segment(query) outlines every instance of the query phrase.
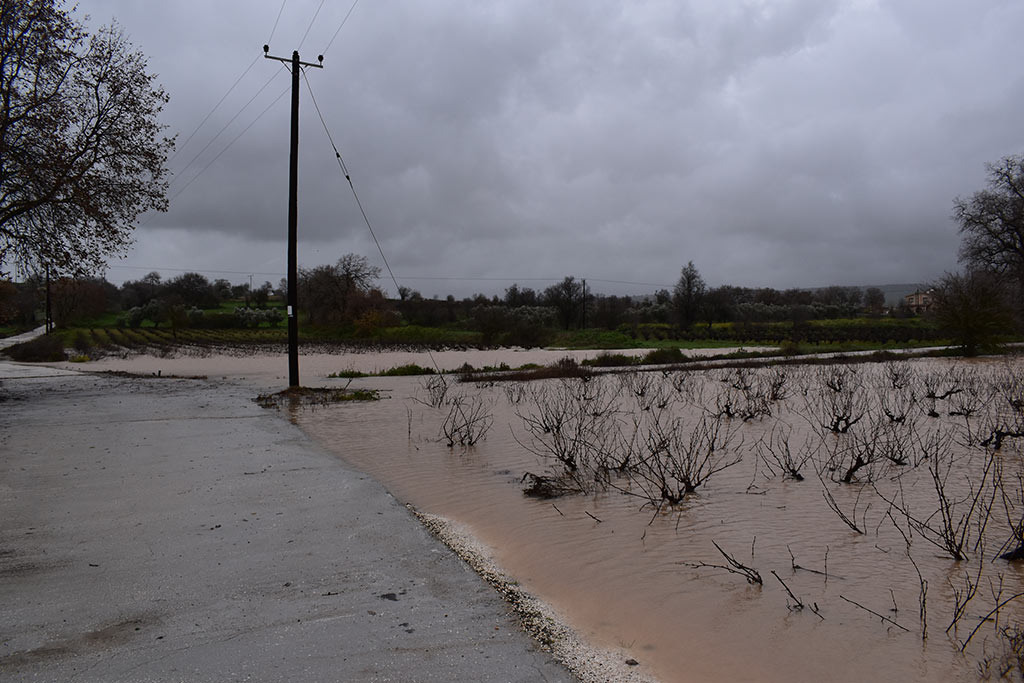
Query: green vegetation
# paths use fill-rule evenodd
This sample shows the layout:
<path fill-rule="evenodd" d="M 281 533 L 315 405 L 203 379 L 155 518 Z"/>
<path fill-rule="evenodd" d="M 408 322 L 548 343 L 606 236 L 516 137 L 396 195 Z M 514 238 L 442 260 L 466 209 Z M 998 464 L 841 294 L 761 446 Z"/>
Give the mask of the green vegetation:
<path fill-rule="evenodd" d="M 586 359 L 581 362 L 582 365 L 589 367 L 625 367 L 637 364 L 638 359 L 636 357 L 627 355 L 626 354 L 602 352 L 592 359 Z"/>
<path fill-rule="evenodd" d="M 648 352 L 639 362 L 644 365 L 653 365 L 670 364 L 683 362 L 687 359 L 679 348 L 663 348 Z"/>
<path fill-rule="evenodd" d="M 327 378 L 334 378 L 351 379 L 371 376 L 370 374 L 350 369 L 328 374 Z"/>
<path fill-rule="evenodd" d="M 384 371 L 379 375 L 386 377 L 418 376 L 435 374 L 435 369 L 423 367 L 416 364 L 405 364 L 407 365 L 397 366 Z"/>
<path fill-rule="evenodd" d="M 15 325 L 0 325 L 0 338 L 5 338 L 17 335 L 29 330 L 30 327 Z"/>
<path fill-rule="evenodd" d="M 679 363 L 686 362 L 685 350 L 745 347 L 748 356 L 842 353 L 944 345 L 951 341 L 937 326 L 919 319 L 872 320 L 865 319 L 808 321 L 799 340 L 787 336 L 787 324 L 775 323 L 742 326 L 735 323 L 718 323 L 713 328 L 714 338 L 694 339 L 645 337 L 617 330 L 588 329 L 565 331 L 557 334 L 554 348 L 577 349 L 654 349 L 641 358 L 619 354 L 603 354 L 583 364 L 592 367 Z M 59 328 L 52 336 L 78 355 L 94 356 L 122 349 L 152 348 L 165 350 L 180 345 L 214 348 L 224 347 L 245 348 L 279 347 L 287 343 L 287 330 L 283 327 L 176 328 L 146 324 L 134 328 L 118 326 L 115 320 L 99 318 L 90 322 L 110 324 Z M 481 347 L 479 334 L 473 331 L 412 325 L 381 328 L 372 335 L 357 336 L 350 326 L 300 326 L 300 344 L 375 347 L 401 346 L 408 347 L 448 348 Z M 393 368 L 387 371 L 393 376 L 404 374 L 430 374 L 431 368 Z M 999 342 L 1013 341 L 1014 337 L 1002 335 Z M 342 371 L 337 377 L 361 376 Z"/>
<path fill-rule="evenodd" d="M 335 403 L 358 401 L 375 401 L 380 400 L 380 394 L 375 390 L 355 390 L 324 388 L 293 387 L 273 394 L 262 394 L 256 397 L 256 403 L 265 408 L 295 408 L 312 405 L 325 405 Z"/>

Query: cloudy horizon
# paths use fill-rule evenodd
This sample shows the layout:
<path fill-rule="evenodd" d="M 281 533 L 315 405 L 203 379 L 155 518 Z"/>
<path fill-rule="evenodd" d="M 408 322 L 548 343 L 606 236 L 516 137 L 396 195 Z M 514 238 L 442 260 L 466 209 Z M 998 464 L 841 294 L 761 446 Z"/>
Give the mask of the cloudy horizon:
<path fill-rule="evenodd" d="M 285 273 L 289 76 L 280 63 L 263 59 L 262 44 L 281 57 L 298 48 L 305 62 L 324 52 L 324 69 L 306 69 L 301 92 L 299 266 L 313 267 L 352 251 L 384 266 L 335 157 L 309 92 L 321 111 L 398 282 L 426 295 L 499 294 L 513 282 L 539 289 L 568 275 L 587 279 L 598 293 L 644 294 L 673 284 L 691 259 L 709 284 L 786 288 L 928 282 L 957 267 L 958 228 L 951 217 L 953 201 L 985 187 L 985 163 L 1024 151 L 1018 116 L 1024 105 L 1024 48 L 1015 34 L 1024 21 L 1024 4 L 997 1 L 880 3 L 869 0 L 751 0 L 743 2 L 542 2 L 424 3 L 400 0 L 318 0 L 137 3 L 126 0 L 81 0 L 77 13 L 89 15 L 92 29 L 115 18 L 172 98 L 162 118 L 178 139 L 168 213 L 143 216 L 129 257 L 111 262 L 110 281 L 137 279 L 149 271 L 193 270 L 236 281 L 276 281 Z"/>

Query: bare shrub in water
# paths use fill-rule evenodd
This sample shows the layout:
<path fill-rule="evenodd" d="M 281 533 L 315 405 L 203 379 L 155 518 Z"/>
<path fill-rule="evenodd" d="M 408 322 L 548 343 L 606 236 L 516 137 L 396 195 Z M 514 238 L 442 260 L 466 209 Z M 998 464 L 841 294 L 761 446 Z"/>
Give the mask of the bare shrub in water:
<path fill-rule="evenodd" d="M 827 505 L 839 518 L 846 525 L 855 532 L 862 535 L 866 533 L 866 521 L 858 522 L 858 511 L 861 513 L 861 521 L 866 518 L 867 508 L 860 509 L 861 498 L 866 488 L 861 486 L 858 490 L 851 509 L 847 512 L 839 503 L 830 489 L 828 484 L 821 478 L 819 473 L 819 479 L 822 484 L 822 495 Z M 867 507 L 871 507 L 869 502 Z"/>
<path fill-rule="evenodd" d="M 946 457 L 948 457 L 953 444 L 950 432 L 940 426 L 934 427 L 919 428 L 915 426 L 913 430 L 913 437 L 911 445 L 911 465 L 916 468 L 925 463 Z"/>
<path fill-rule="evenodd" d="M 1011 411 L 1018 413 L 1024 412 L 1024 368 L 1011 366 L 1008 362 L 1001 369 L 999 375 L 994 382 L 996 391 Z"/>
<path fill-rule="evenodd" d="M 1004 411 L 988 415 L 977 433 L 978 442 L 980 446 L 987 448 L 991 447 L 995 451 L 1001 450 L 1005 441 L 1024 438 L 1024 412 L 1017 411 L 1008 413 Z"/>
<path fill-rule="evenodd" d="M 918 413 L 918 408 L 912 390 L 906 387 L 894 388 L 882 386 L 876 390 L 876 402 L 882 413 L 893 423 L 902 424 L 913 423 L 915 417 Z"/>
<path fill-rule="evenodd" d="M 492 404 L 478 394 L 474 396 L 457 396 L 449 399 L 450 407 L 448 414 L 442 424 L 441 431 L 450 449 L 457 444 L 466 447 L 474 446 L 478 442 L 483 439 L 493 424 Z"/>
<path fill-rule="evenodd" d="M 812 439 L 805 439 L 799 446 L 793 447 L 791 443 L 793 428 L 781 423 L 772 428 L 771 432 L 755 444 L 755 450 L 759 458 L 773 475 L 780 472 L 786 477 L 798 481 L 803 481 L 804 477 L 801 471 L 804 467 L 815 455 L 821 446 L 820 440 Z"/>
<path fill-rule="evenodd" d="M 992 481 L 996 461 L 991 452 L 986 452 L 983 470 L 977 478 L 963 476 L 962 468 L 956 467 L 957 459 L 948 446 L 930 456 L 926 466 L 931 485 L 933 505 L 919 511 L 911 510 L 905 496 L 878 493 L 892 508 L 904 517 L 909 527 L 921 537 L 958 561 L 969 559 L 968 551 L 977 551 L 983 542 L 985 529 L 990 519 L 998 488 Z"/>
<path fill-rule="evenodd" d="M 1004 476 L 1004 467 L 1001 459 L 996 459 L 994 463 L 993 481 L 997 483 L 998 492 L 1008 536 L 996 552 L 1000 559 L 1011 561 L 1024 560 L 1024 473 L 1017 471 L 1012 478 Z"/>
<path fill-rule="evenodd" d="M 883 369 L 887 383 L 889 388 L 896 391 L 900 391 L 911 388 L 915 381 L 915 374 L 910 364 L 905 361 L 892 361 L 884 364 Z"/>
<path fill-rule="evenodd" d="M 681 418 L 652 421 L 645 442 L 647 453 L 631 471 L 631 478 L 641 492 L 641 496 L 659 507 L 664 504 L 675 505 L 694 492 L 716 473 L 741 462 L 742 454 L 738 448 L 732 449 L 735 432 L 725 420 L 705 416 L 688 428 Z"/>
<path fill-rule="evenodd" d="M 628 372 L 619 376 L 619 382 L 622 392 L 631 395 L 635 400 L 637 407 L 642 411 L 649 411 L 655 408 L 661 410 L 666 409 L 675 399 L 664 380 L 664 375 L 660 376 L 651 372 Z"/>
<path fill-rule="evenodd" d="M 753 585 L 762 586 L 763 582 L 761 575 L 756 569 L 745 565 L 741 563 L 723 549 L 712 539 L 712 543 L 726 561 L 726 565 L 713 564 L 702 562 L 686 562 L 681 564 L 699 569 L 704 568 L 720 569 L 730 573 L 739 575 L 744 577 L 748 583 Z"/>
<path fill-rule="evenodd" d="M 841 393 L 848 392 L 861 384 L 858 376 L 859 370 L 856 366 L 850 365 L 827 365 L 819 368 L 817 375 L 817 379 L 820 386 L 834 393 Z"/>
<path fill-rule="evenodd" d="M 978 664 L 978 672 L 982 680 L 989 680 L 993 678 L 1012 680 L 1024 680 L 1024 629 L 1018 621 L 997 629 L 998 639 L 995 647 L 997 651 L 993 653 L 987 653 Z"/>
<path fill-rule="evenodd" d="M 805 415 L 810 422 L 837 434 L 845 434 L 865 416 L 870 404 L 867 393 L 856 371 L 849 366 L 829 366 L 818 371 L 818 388 L 809 390 L 804 397 Z"/>
<path fill-rule="evenodd" d="M 530 437 L 523 442 L 513 434 L 519 444 L 554 467 L 552 476 L 558 480 L 558 489 L 589 492 L 603 486 L 605 460 L 613 449 L 617 430 L 615 398 L 606 381 L 601 378 L 565 379 L 553 384 L 545 384 L 528 390 L 524 405 L 515 411 Z"/>
<path fill-rule="evenodd" d="M 790 379 L 788 373 L 783 368 L 775 367 L 768 370 L 768 376 L 763 380 L 762 387 L 762 393 L 769 402 L 779 402 L 784 400 L 790 395 Z"/>
<path fill-rule="evenodd" d="M 652 373 L 646 372 L 630 372 L 619 375 L 619 383 L 621 390 L 632 395 L 636 400 L 638 405 L 643 410 L 649 409 L 650 405 L 647 399 L 655 383 L 655 379 Z"/>
<path fill-rule="evenodd" d="M 1001 369 L 992 380 L 993 389 L 991 395 L 998 398 L 989 402 L 989 408 L 976 431 L 975 435 L 980 445 L 999 451 L 1008 439 L 1014 440 L 1024 438 L 1024 370 L 1007 366 Z"/>
<path fill-rule="evenodd" d="M 421 386 L 425 391 L 427 398 L 421 402 L 434 408 L 438 408 L 444 405 L 450 385 L 442 374 L 432 375 L 421 383 Z"/>
<path fill-rule="evenodd" d="M 963 391 L 963 383 L 966 375 L 962 369 L 954 367 L 948 371 L 942 372 L 926 372 L 919 377 L 917 390 L 925 406 L 925 412 L 929 417 L 936 418 L 941 414 L 938 409 L 940 401 L 945 401 L 951 397 Z"/>
<path fill-rule="evenodd" d="M 863 428 L 850 433 L 843 446 L 835 451 L 828 467 L 836 481 L 848 484 L 856 480 L 867 483 L 875 480 L 887 465 L 902 466 L 908 464 L 911 441 L 911 434 L 897 424 L 875 417 Z"/>
<path fill-rule="evenodd" d="M 507 382 L 502 385 L 506 398 L 510 405 L 517 405 L 522 401 L 526 394 L 526 385 L 520 382 Z"/>

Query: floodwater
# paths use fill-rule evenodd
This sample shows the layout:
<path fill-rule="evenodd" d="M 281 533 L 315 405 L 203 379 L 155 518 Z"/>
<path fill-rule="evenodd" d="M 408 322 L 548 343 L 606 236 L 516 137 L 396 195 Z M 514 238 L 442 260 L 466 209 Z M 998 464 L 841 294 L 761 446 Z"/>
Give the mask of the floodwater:
<path fill-rule="evenodd" d="M 300 378 L 302 386 L 316 386 L 324 383 L 328 376 L 350 370 L 369 374 L 378 373 L 395 367 L 412 364 L 427 368 L 436 367 L 445 372 L 459 369 L 467 362 L 477 367 L 498 366 L 503 362 L 514 368 L 530 363 L 549 364 L 567 356 L 579 361 L 597 356 L 599 351 L 525 349 L 501 349 L 468 351 L 443 350 L 430 352 L 420 351 L 394 351 L 352 350 L 335 353 L 300 353 Z M 286 353 L 250 353 L 235 350 L 220 354 L 205 348 L 182 347 L 173 354 L 159 357 L 128 352 L 122 355 L 111 354 L 85 364 L 65 363 L 60 365 L 69 369 L 134 372 L 184 376 L 202 376 L 244 381 L 262 387 L 288 387 L 288 359 Z M 687 352 L 692 355 L 726 353 L 736 349 L 709 349 Z M 642 356 L 648 349 L 632 349 L 613 352 L 633 356 Z"/>
<path fill-rule="evenodd" d="M 803 438 L 813 439 L 806 396 L 795 396 L 774 407 L 772 416 L 728 420 L 735 431 L 730 448 L 743 457 L 740 463 L 714 475 L 682 504 L 659 512 L 643 500 L 615 489 L 542 501 L 523 496 L 520 480 L 526 471 L 538 474 L 557 470 L 554 463 L 530 451 L 542 450 L 523 422 L 538 406 L 501 386 L 452 388 L 488 406 L 494 423 L 484 439 L 471 448 L 448 447 L 441 426 L 451 407 L 432 408 L 422 380 L 404 379 L 363 383 L 388 388 L 392 399 L 372 405 L 348 405 L 302 412 L 298 424 L 341 457 L 386 483 L 399 499 L 467 526 L 494 552 L 496 561 L 531 592 L 555 606 L 586 639 L 636 659 L 649 673 L 664 681 L 864 681 L 977 680 L 978 663 L 1001 648 L 997 627 L 1019 611 L 1014 601 L 1001 611 L 1002 623 L 985 623 L 962 655 L 958 647 L 995 603 L 1024 589 L 1024 577 L 1015 565 L 992 559 L 1007 534 L 994 510 L 984 548 L 957 563 L 910 529 L 906 519 L 891 513 L 911 539 L 910 548 L 886 513 L 891 511 L 879 494 L 902 495 L 909 513 L 924 519 L 937 510 L 926 463 L 886 467 L 877 463 L 858 473 L 873 483 L 835 483 L 826 469 L 818 480 L 812 462 L 805 465 L 803 482 L 770 474 L 754 445 L 781 425 Z M 688 390 L 706 406 L 715 405 L 726 375 L 714 371 L 695 374 L 690 381 L 705 388 Z M 955 629 L 946 634 L 967 571 L 973 583 L 980 565 L 982 586 Z M 930 418 L 923 412 L 915 419 L 922 436 L 938 431 L 944 441 L 963 438 L 959 424 L 949 418 Z M 723 570 L 699 565 L 726 565 L 713 543 L 762 575 L 761 587 Z M 855 514 L 864 534 L 855 533 L 827 505 L 821 490 L 827 488 L 847 515 Z M 977 476 L 984 451 L 967 460 L 956 459 L 953 478 Z M 1020 454 L 1009 443 L 1002 448 L 1007 482 L 1019 471 Z M 619 411 L 632 400 L 620 377 L 599 378 L 618 394 Z M 699 420 L 692 401 L 677 407 L 688 425 Z M 920 608 L 921 585 L 914 562 L 928 583 L 923 623 Z M 632 414 L 611 418 L 633 433 Z M 636 493 L 638 488 L 622 477 L 615 486 Z M 804 370 L 803 382 L 814 385 L 816 370 Z M 853 438 L 849 434 L 823 436 L 826 442 Z M 807 607 L 798 609 L 782 583 Z M 650 375 L 666 385 L 672 380 L 657 372 Z M 952 481 L 949 496 L 965 496 Z"/>
<path fill-rule="evenodd" d="M 300 350 L 300 378 L 302 386 L 317 386 L 324 383 L 328 376 L 350 370 L 371 374 L 404 365 L 413 364 L 446 372 L 456 370 L 468 363 L 478 368 L 497 367 L 503 362 L 513 369 L 528 364 L 548 365 L 567 357 L 579 361 L 593 358 L 605 352 L 635 357 L 641 357 L 651 349 L 632 349 L 607 351 L 551 349 L 504 349 L 461 351 L 457 350 L 421 351 L 391 350 L 351 350 L 327 353 L 309 353 Z M 253 353 L 225 348 L 222 353 L 203 347 L 182 346 L 172 354 L 157 356 L 128 352 L 108 355 L 84 364 L 67 362 L 59 365 L 68 369 L 99 371 L 120 371 L 185 376 L 202 376 L 243 381 L 261 387 L 288 386 L 288 359 L 285 351 L 278 353 Z M 727 354 L 745 347 L 686 350 L 686 355 L 693 357 Z"/>
<path fill-rule="evenodd" d="M 531 593 L 555 607 L 586 640 L 637 660 L 644 672 L 663 681 L 971 681 L 986 669 L 995 680 L 1007 642 L 1002 628 L 1020 622 L 1024 572 L 1016 564 L 996 559 L 1024 511 L 1021 439 L 1007 438 L 998 452 L 979 443 L 996 428 L 1021 427 L 1019 407 L 1009 402 L 1024 387 L 1024 362 L 906 361 L 834 371 L 805 366 L 749 371 L 650 372 L 523 384 L 451 385 L 440 403 L 427 378 L 362 378 L 350 386 L 381 389 L 386 400 L 300 410 L 294 418 L 317 442 L 385 484 L 398 499 L 465 526 L 492 551 L 496 562 Z M 702 435 L 700 424 L 721 427 L 711 463 L 738 462 L 712 474 L 677 506 L 644 499 L 644 480 L 611 473 L 598 482 L 584 477 L 586 492 L 543 500 L 523 495 L 523 474 L 554 475 L 564 471 L 552 456 L 552 433 L 529 426 L 573 399 L 587 408 L 575 418 L 592 457 L 597 451 L 641 459 L 660 449 L 680 451 Z M 150 359 L 166 373 L 271 379 L 251 358 Z M 322 376 L 345 369 L 379 369 L 410 362 L 430 364 L 409 354 L 383 357 L 362 354 L 305 362 L 306 384 L 348 383 Z M 437 358 L 442 367 L 550 362 L 565 352 L 466 352 Z M 443 425 L 477 415 L 491 427 L 474 446 L 449 446 Z M 766 444 L 782 455 L 780 436 L 786 434 L 792 455 L 808 454 L 799 480 L 784 476 Z M 968 559 L 957 561 L 939 547 L 944 509 Z M 845 434 L 828 430 L 839 396 L 848 398 L 854 423 Z M 737 562 L 760 573 L 762 586 L 728 570 L 716 544 Z M 845 483 L 840 481 L 858 454 L 869 460 Z M 156 371 L 136 357 L 116 369 Z M 852 530 L 828 504 L 827 494 L 862 533 Z M 873 445 L 897 444 L 879 458 Z"/>

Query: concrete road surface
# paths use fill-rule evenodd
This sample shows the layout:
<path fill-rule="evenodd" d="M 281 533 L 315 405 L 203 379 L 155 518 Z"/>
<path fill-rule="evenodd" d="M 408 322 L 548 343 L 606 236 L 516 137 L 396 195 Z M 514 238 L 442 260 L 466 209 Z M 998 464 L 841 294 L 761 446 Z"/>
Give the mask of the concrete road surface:
<path fill-rule="evenodd" d="M 378 484 L 319 449 L 276 412 L 253 404 L 252 389 L 200 380 L 122 378 L 51 370 L 0 362 L 0 681 L 569 681 L 572 677 L 523 634 L 496 593 L 432 536 Z"/>

